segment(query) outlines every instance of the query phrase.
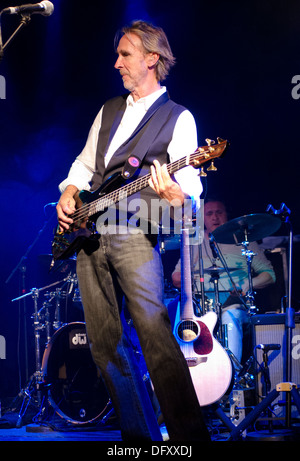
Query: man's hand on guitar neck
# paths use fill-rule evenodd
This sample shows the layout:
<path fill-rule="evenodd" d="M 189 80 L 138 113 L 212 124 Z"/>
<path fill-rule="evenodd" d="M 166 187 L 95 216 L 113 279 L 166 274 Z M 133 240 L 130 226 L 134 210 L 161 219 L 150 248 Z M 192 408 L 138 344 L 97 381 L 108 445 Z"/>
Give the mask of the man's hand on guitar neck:
<path fill-rule="evenodd" d="M 150 187 L 162 198 L 166 200 L 171 203 L 175 206 L 180 206 L 184 203 L 185 196 L 179 184 L 172 179 L 167 169 L 167 165 L 165 164 L 161 166 L 157 160 L 154 160 L 154 166 L 151 166 L 151 177 L 149 183 Z"/>
<path fill-rule="evenodd" d="M 57 215 L 60 231 L 68 230 L 69 226 L 73 221 L 68 215 L 72 214 L 76 209 L 75 204 L 76 204 L 74 196 L 78 191 L 77 186 L 69 185 L 62 194 L 60 198 L 56 208 L 57 212 Z"/>

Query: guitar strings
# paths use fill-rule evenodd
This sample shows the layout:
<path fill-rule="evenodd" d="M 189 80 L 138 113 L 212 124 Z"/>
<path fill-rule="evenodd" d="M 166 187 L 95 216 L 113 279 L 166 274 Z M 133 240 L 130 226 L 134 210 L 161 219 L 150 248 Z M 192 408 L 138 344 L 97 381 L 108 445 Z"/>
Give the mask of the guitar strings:
<path fill-rule="evenodd" d="M 144 176 L 107 194 L 105 196 L 95 200 L 93 202 L 84 204 L 69 217 L 75 221 L 80 221 L 84 220 L 93 215 L 103 210 L 111 205 L 132 194 L 148 186 L 148 182 L 151 177 L 151 173 Z M 186 157 L 185 157 L 178 160 L 167 165 L 167 169 L 170 175 L 171 174 L 186 166 Z M 194 153 L 190 155 L 190 160 L 199 155 L 199 148 Z M 204 156 L 206 152 L 202 152 L 202 156 Z"/>

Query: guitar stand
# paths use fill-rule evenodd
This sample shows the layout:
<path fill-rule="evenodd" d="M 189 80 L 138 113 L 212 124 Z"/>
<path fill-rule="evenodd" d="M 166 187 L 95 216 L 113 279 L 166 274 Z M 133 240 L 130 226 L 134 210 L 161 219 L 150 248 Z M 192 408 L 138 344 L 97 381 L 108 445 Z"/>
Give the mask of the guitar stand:
<path fill-rule="evenodd" d="M 241 436 L 244 430 L 246 430 L 251 424 L 255 422 L 262 412 L 266 410 L 280 394 L 280 392 L 288 392 L 293 398 L 296 406 L 300 415 L 300 398 L 296 384 L 287 382 L 276 384 L 276 388 L 271 391 L 265 398 L 265 399 L 256 406 L 242 422 L 231 431 L 229 440 L 238 440 Z M 270 424 L 269 426 L 269 431 L 259 431 L 247 434 L 247 439 L 261 440 L 270 438 L 274 440 L 286 437 L 290 440 L 294 440 L 295 434 L 291 427 L 276 432 Z"/>
<path fill-rule="evenodd" d="M 296 440 L 296 434 L 291 424 L 291 412 L 292 400 L 297 409 L 300 416 L 300 396 L 296 384 L 290 381 L 278 383 L 275 388 L 271 392 L 271 386 L 269 369 L 268 364 L 268 352 L 272 349 L 265 346 L 263 353 L 263 366 L 260 367 L 264 377 L 264 390 L 265 397 L 238 425 L 234 425 L 232 421 L 224 412 L 218 402 L 210 407 L 230 432 L 228 440 L 236 441 L 243 438 L 243 434 L 260 416 L 263 412 L 267 411 L 268 430 L 251 432 L 245 434 L 246 440 Z M 286 396 L 286 401 L 285 428 L 278 430 L 274 430 L 273 424 L 274 422 L 270 407 L 274 400 L 279 396 L 281 392 L 285 392 Z M 293 328 L 290 311 L 287 308 L 286 315 L 287 343 L 287 353 L 290 353 L 291 329 Z M 292 373 L 287 373 L 289 379 Z"/>
<path fill-rule="evenodd" d="M 242 433 L 257 420 L 261 413 L 267 409 L 279 395 L 282 392 L 287 392 L 293 399 L 300 415 L 300 398 L 297 386 L 293 383 L 283 382 L 285 383 L 280 383 L 266 396 L 264 400 L 257 405 L 237 426 L 233 424 L 230 418 L 223 411 L 219 403 L 212 404 L 210 407 L 230 432 L 229 436 L 227 440 L 237 441 L 243 438 Z M 250 432 L 246 435 L 247 440 L 261 440 L 270 438 L 274 440 L 278 439 L 279 440 L 286 437 L 290 440 L 295 440 L 295 434 L 291 427 L 278 431 L 273 430 L 270 424 L 268 432 L 264 431 Z"/>
<path fill-rule="evenodd" d="M 256 421 L 263 412 L 267 410 L 268 418 L 268 431 L 262 431 L 250 432 L 246 434 L 246 440 L 281 440 L 286 438 L 289 440 L 295 440 L 296 435 L 291 425 L 291 413 L 292 397 L 294 404 L 297 408 L 300 416 L 300 396 L 296 384 L 291 382 L 283 382 L 276 385 L 275 389 L 270 391 L 271 386 L 269 374 L 267 351 L 264 351 L 263 356 L 263 360 L 264 366 L 262 370 L 265 381 L 266 396 L 238 425 L 234 425 L 224 412 L 219 404 L 217 403 L 211 406 L 212 409 L 230 432 L 229 440 L 237 441 L 241 439 L 244 431 Z M 270 408 L 270 407 L 273 402 L 280 394 L 280 392 L 286 392 L 286 425 L 285 429 L 278 430 L 274 430 L 272 414 Z"/>
<path fill-rule="evenodd" d="M 286 345 L 287 367 L 286 374 L 287 380 L 276 385 L 275 389 L 268 393 L 271 387 L 269 377 L 267 353 L 264 353 L 263 359 L 264 363 L 263 373 L 264 372 L 266 388 L 266 396 L 247 416 L 236 428 L 231 431 L 230 439 L 236 440 L 241 436 L 242 432 L 248 428 L 251 424 L 255 422 L 262 412 L 269 408 L 269 407 L 282 391 L 286 393 L 286 400 L 285 405 L 286 409 L 285 420 L 285 429 L 277 431 L 273 430 L 272 418 L 269 418 L 269 431 L 259 431 L 247 434 L 247 439 L 264 438 L 266 441 L 268 437 L 276 441 L 276 438 L 281 439 L 285 437 L 292 441 L 296 436 L 296 435 L 291 424 L 291 416 L 292 396 L 294 405 L 296 405 L 300 417 L 300 398 L 296 383 L 291 382 L 291 332 L 294 327 L 293 308 L 287 308 L 286 313 L 286 325 L 287 341 Z"/>

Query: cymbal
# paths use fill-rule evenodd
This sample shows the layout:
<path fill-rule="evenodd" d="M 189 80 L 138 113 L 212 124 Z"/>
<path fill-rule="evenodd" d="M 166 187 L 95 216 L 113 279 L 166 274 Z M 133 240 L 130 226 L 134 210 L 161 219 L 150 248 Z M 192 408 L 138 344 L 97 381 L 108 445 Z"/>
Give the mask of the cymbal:
<path fill-rule="evenodd" d="M 204 269 L 203 272 L 206 274 L 211 274 L 216 273 L 220 274 L 226 272 L 227 272 L 225 268 L 217 266 L 211 266 L 209 267 Z M 228 269 L 230 272 L 233 271 L 238 270 L 238 268 L 228 268 Z M 194 274 L 199 274 L 199 270 L 195 270 L 197 271 L 193 271 Z"/>
<path fill-rule="evenodd" d="M 241 243 L 247 240 L 250 242 L 260 240 L 272 234 L 278 230 L 281 225 L 281 220 L 277 217 L 264 213 L 245 215 L 231 220 L 215 229 L 212 233 L 213 236 L 218 243 L 233 244 Z"/>

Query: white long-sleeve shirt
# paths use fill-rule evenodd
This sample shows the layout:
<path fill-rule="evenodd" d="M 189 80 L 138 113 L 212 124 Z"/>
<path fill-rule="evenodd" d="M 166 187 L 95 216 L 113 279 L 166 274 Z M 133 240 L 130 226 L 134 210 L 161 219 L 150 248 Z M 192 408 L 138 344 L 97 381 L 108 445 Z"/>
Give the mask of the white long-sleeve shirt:
<path fill-rule="evenodd" d="M 58 187 L 62 193 L 69 184 L 76 186 L 79 190 L 90 190 L 90 182 L 96 169 L 96 155 L 99 132 L 101 127 L 103 107 L 102 107 L 95 119 L 91 128 L 84 148 L 72 164 L 68 176 Z M 127 106 L 120 124 L 111 142 L 105 157 L 105 167 L 114 153 L 132 133 L 144 116 L 151 105 L 166 91 L 166 87 L 162 87 L 161 89 L 135 102 L 130 94 L 127 100 Z M 193 116 L 190 111 L 186 110 L 180 114 L 175 125 L 172 138 L 167 149 L 171 163 L 194 152 L 198 148 L 197 139 L 197 133 L 196 124 Z M 193 198 L 198 206 L 202 190 L 202 185 L 198 175 L 198 171 L 191 166 L 188 166 L 175 173 L 175 177 L 184 193 Z"/>

